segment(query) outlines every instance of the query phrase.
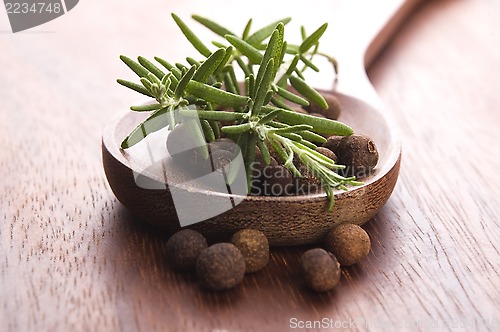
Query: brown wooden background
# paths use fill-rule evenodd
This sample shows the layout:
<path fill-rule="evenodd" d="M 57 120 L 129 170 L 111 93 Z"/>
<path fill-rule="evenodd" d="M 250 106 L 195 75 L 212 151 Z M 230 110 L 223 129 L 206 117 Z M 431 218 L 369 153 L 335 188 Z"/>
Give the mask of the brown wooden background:
<path fill-rule="evenodd" d="M 188 12 L 207 13 L 211 6 L 216 18 L 226 11 L 241 9 L 244 4 L 239 2 L 208 2 L 195 10 L 186 3 L 146 2 L 82 1 L 69 15 L 27 32 L 14 35 L 10 31 L 5 13 L 0 9 L 0 331 L 62 331 L 71 330 L 120 331 L 144 330 L 220 331 L 269 330 L 270 332 L 290 329 L 290 319 L 317 320 L 327 318 L 358 323 L 358 330 L 383 331 L 383 326 L 393 330 L 500 330 L 500 181 L 496 173 L 500 166 L 500 2 L 491 0 L 427 1 L 407 23 L 368 73 L 403 135 L 404 155 L 399 185 L 383 210 L 365 227 L 372 237 L 372 254 L 361 265 L 344 270 L 341 284 L 332 292 L 318 295 L 305 289 L 300 277 L 297 260 L 305 248 L 275 248 L 267 270 L 247 277 L 239 288 L 220 294 L 201 290 L 194 276 L 174 272 L 167 266 L 163 252 L 167 235 L 138 223 L 116 200 L 107 185 L 101 165 L 100 134 L 106 123 L 117 111 L 125 109 L 138 98 L 113 82 L 117 77 L 132 78 L 118 59 L 118 54 L 186 56 L 175 28 L 167 14 L 173 10 L 187 17 Z M 258 22 L 267 23 L 266 17 L 287 16 L 268 11 Z M 305 11 L 303 21 L 311 20 L 312 9 Z M 213 10 L 213 7 L 225 3 L 225 9 Z M 321 20 L 330 13 L 319 11 Z M 244 25 L 236 19 L 231 24 Z"/>

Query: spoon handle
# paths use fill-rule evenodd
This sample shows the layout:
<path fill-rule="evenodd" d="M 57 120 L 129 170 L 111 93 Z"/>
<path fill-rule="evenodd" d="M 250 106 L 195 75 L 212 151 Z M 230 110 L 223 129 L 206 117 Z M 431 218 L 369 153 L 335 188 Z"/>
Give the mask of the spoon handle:
<path fill-rule="evenodd" d="M 342 10 L 351 14 L 352 19 L 343 21 L 342 31 L 338 31 L 335 37 L 338 42 L 335 57 L 341 65 L 338 81 L 335 86 L 336 91 L 355 96 L 371 103 L 379 104 L 376 94 L 368 79 L 366 71 L 373 63 L 377 56 L 398 31 L 402 24 L 423 0 L 392 0 L 378 1 L 365 0 L 361 1 L 349 1 Z"/>

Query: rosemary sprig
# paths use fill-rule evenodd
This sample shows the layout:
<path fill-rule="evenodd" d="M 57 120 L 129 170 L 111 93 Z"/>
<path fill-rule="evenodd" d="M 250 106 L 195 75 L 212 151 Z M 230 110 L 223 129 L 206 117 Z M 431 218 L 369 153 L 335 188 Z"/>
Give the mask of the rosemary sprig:
<path fill-rule="evenodd" d="M 344 167 L 316 151 L 316 147 L 326 141 L 322 135 L 350 135 L 354 132 L 350 127 L 340 122 L 299 113 L 290 108 L 290 103 L 306 107 L 311 102 L 328 109 L 325 99 L 304 80 L 303 72 L 308 69 L 320 71 L 313 61 L 315 55 L 325 56 L 333 65 L 337 74 L 337 65 L 335 59 L 318 51 L 319 41 L 327 28 L 326 22 L 308 36 L 302 27 L 302 43 L 298 45 L 288 44 L 285 40 L 285 26 L 291 18 L 281 19 L 251 33 L 252 20 L 248 21 L 240 37 L 218 23 L 194 14 L 193 18 L 229 43 L 211 42 L 218 48 L 212 52 L 177 15 L 171 14 L 174 20 L 193 47 L 202 55 L 203 59 L 187 58 L 185 63 L 172 64 L 161 58 L 155 57 L 156 64 L 143 57 L 138 57 L 137 61 L 125 56 L 119 57 L 139 78 L 140 84 L 120 79 L 118 83 L 137 92 L 154 98 L 155 102 L 147 105 L 131 106 L 132 111 L 153 113 L 123 140 L 121 147 L 126 149 L 139 142 L 150 133 L 165 127 L 172 129 L 181 121 L 187 126 L 192 126 L 197 117 L 200 121 L 201 127 L 193 131 L 200 144 L 212 141 L 220 135 L 227 135 L 235 139 L 242 152 L 250 184 L 251 166 L 255 158 L 255 151 L 258 146 L 265 163 L 269 165 L 273 151 L 294 176 L 303 176 L 293 162 L 296 158 L 321 182 L 329 200 L 329 209 L 334 205 L 334 189 L 347 189 L 347 185 L 359 185 L 354 177 L 345 178 L 335 171 Z M 240 91 L 236 68 L 244 75 L 244 91 Z M 289 91 L 288 86 L 292 86 L 296 92 Z M 173 111 L 178 111 L 181 116 L 176 116 Z M 304 65 L 300 70 L 299 61 Z M 208 151 L 203 156 L 208 159 Z"/>

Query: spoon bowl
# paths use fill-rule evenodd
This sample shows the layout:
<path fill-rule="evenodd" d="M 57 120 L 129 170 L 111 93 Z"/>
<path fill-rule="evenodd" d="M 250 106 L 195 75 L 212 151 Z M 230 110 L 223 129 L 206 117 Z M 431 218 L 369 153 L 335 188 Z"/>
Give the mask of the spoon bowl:
<path fill-rule="evenodd" d="M 187 195 L 196 192 L 198 198 L 191 204 L 198 204 L 197 209 L 204 209 L 203 204 L 211 205 L 226 201 L 242 201 L 235 207 L 204 221 L 191 225 L 190 228 L 197 230 L 213 241 L 227 240 L 236 231 L 245 228 L 259 229 L 266 234 L 271 245 L 276 246 L 309 244 L 320 242 L 332 227 L 345 222 L 361 225 L 370 220 L 387 201 L 395 186 L 400 167 L 401 145 L 385 116 L 379 110 L 356 98 L 336 93 L 343 109 L 339 120 L 351 126 L 356 133 L 368 135 L 377 145 L 380 157 L 378 165 L 370 175 L 362 179 L 363 185 L 335 192 L 335 207 L 329 212 L 327 208 L 328 201 L 325 193 L 291 196 L 243 196 L 196 188 L 183 187 Z M 184 182 L 185 173 L 174 164 L 168 156 L 157 162 L 157 167 L 144 168 L 144 158 L 148 155 L 147 151 L 133 153 L 119 149 L 122 140 L 143 118 L 143 113 L 129 112 L 120 116 L 105 129 L 102 144 L 103 161 L 105 172 L 112 190 L 120 202 L 126 207 L 139 219 L 171 232 L 181 229 L 169 184 Z M 137 184 L 137 173 L 153 184 L 146 188 Z M 141 149 L 142 142 L 137 145 L 137 150 Z M 166 137 L 159 136 L 164 143 Z"/>

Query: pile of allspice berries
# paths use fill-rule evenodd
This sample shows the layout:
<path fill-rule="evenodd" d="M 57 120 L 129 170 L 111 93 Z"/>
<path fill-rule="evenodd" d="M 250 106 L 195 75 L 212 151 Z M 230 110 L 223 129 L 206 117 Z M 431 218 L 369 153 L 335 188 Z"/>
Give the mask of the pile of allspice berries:
<path fill-rule="evenodd" d="M 171 236 L 166 245 L 166 251 L 170 265 L 177 270 L 188 271 L 195 270 L 201 285 L 210 290 L 221 291 L 235 287 L 242 282 L 246 273 L 254 273 L 265 268 L 269 260 L 269 243 L 264 233 L 255 229 L 245 229 L 235 232 L 229 242 L 216 243 L 208 246 L 205 237 L 199 232 L 189 229 L 184 229 Z M 324 248 L 309 249 L 302 254 L 300 264 L 304 282 L 310 289 L 320 292 L 330 291 L 340 282 L 341 273 L 340 267 L 353 265 L 364 259 L 370 251 L 370 239 L 368 235 L 360 226 L 345 223 L 333 228 L 327 235 L 324 241 Z"/>

